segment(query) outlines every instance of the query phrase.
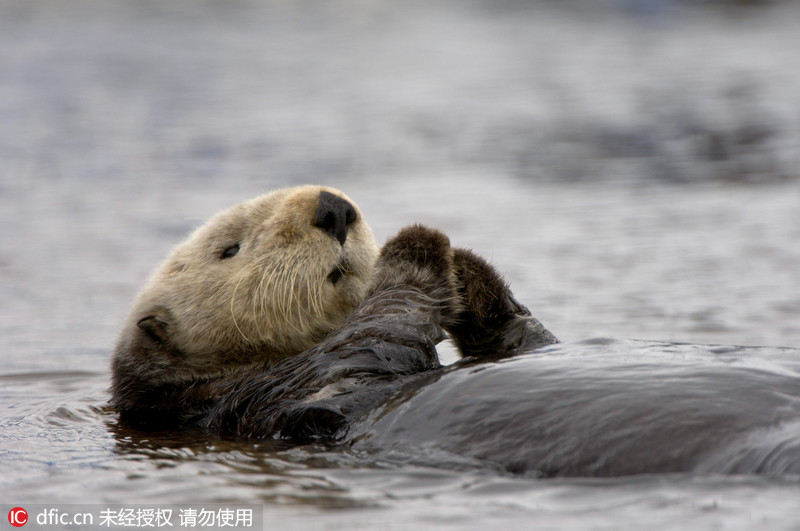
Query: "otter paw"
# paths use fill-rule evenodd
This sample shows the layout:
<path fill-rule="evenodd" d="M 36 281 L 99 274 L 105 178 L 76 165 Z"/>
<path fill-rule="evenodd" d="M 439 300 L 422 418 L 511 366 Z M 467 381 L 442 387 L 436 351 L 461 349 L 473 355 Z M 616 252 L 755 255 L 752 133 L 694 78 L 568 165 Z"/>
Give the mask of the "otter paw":
<path fill-rule="evenodd" d="M 379 260 L 386 266 L 392 266 L 400 264 L 411 264 L 420 269 L 429 270 L 438 277 L 448 277 L 452 270 L 452 254 L 449 238 L 440 231 L 417 224 L 402 229 L 393 237 L 387 241 L 381 251 Z"/>
<path fill-rule="evenodd" d="M 346 416 L 336 409 L 325 406 L 307 406 L 299 405 L 284 412 L 276 421 L 276 430 L 281 438 L 300 444 L 305 444 L 335 440 L 337 434 L 346 424 Z"/>
<path fill-rule="evenodd" d="M 473 252 L 465 249 L 454 249 L 453 262 L 462 308 L 454 323 L 445 327 L 463 356 L 482 356 L 503 357 L 524 348 L 532 348 L 557 342 L 556 338 L 531 316 L 531 312 L 516 300 L 507 284 L 493 266 Z"/>

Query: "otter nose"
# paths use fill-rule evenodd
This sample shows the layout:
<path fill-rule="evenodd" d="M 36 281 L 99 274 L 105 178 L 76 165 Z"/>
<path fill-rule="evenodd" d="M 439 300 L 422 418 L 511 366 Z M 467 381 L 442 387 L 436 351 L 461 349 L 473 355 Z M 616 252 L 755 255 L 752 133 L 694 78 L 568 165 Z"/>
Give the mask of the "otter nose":
<path fill-rule="evenodd" d="M 323 191 L 319 193 L 319 202 L 316 214 L 316 220 L 314 225 L 337 239 L 343 245 L 346 241 L 349 225 L 357 219 L 356 211 L 352 204 L 345 200 L 329 192 Z"/>

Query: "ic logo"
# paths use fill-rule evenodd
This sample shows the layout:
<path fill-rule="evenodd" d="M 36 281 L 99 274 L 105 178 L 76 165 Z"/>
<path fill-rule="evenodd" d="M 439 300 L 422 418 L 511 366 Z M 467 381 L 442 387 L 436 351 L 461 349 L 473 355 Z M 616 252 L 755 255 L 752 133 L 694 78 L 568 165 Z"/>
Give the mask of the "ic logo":
<path fill-rule="evenodd" d="M 25 525 L 28 520 L 28 515 L 27 511 L 23 508 L 19 507 L 15 507 L 9 511 L 8 515 L 8 519 L 11 524 L 16 527 L 21 527 Z"/>

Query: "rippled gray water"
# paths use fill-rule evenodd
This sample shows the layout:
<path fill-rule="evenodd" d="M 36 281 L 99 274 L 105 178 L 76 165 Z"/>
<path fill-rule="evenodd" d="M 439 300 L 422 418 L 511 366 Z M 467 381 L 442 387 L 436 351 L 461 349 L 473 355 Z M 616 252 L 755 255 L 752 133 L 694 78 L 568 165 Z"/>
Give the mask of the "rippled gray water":
<path fill-rule="evenodd" d="M 560 338 L 570 342 L 598 336 L 684 342 L 800 347 L 800 71 L 796 57 L 798 8 L 790 1 L 746 8 L 733 2 L 359 2 L 181 1 L 169 2 L 8 0 L 0 5 L 0 475 L 3 504 L 166 503 L 238 502 L 263 504 L 264 521 L 281 528 L 381 528 L 521 526 L 576 528 L 798 528 L 800 481 L 796 476 L 647 475 L 615 479 L 530 479 L 442 462 L 440 466 L 311 447 L 288 449 L 269 443 L 236 443 L 181 433 L 154 436 L 120 431 L 106 405 L 109 355 L 128 306 L 149 271 L 182 236 L 220 208 L 280 186 L 308 181 L 339 187 L 357 201 L 380 241 L 411 221 L 443 228 L 455 244 L 474 248 L 505 272 L 519 298 Z"/>

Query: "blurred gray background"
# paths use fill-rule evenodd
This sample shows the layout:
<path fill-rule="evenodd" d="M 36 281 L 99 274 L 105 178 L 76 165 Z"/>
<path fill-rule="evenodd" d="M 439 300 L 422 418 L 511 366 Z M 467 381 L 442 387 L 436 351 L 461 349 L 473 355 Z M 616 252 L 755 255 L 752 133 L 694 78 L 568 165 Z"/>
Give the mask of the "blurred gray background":
<path fill-rule="evenodd" d="M 282 186 L 316 182 L 341 188 L 358 203 L 380 242 L 408 223 L 424 222 L 447 231 L 454 245 L 473 247 L 504 272 L 516 294 L 562 341 L 604 336 L 686 342 L 800 347 L 800 3 L 792 1 L 664 0 L 2 0 L 0 9 L 0 499 L 15 503 L 191 503 L 232 501 L 264 504 L 264 520 L 285 529 L 530 528 L 620 529 L 622 521 L 637 529 L 797 529 L 800 485 L 787 478 L 661 475 L 598 481 L 520 479 L 457 466 L 444 454 L 437 468 L 382 462 L 322 447 L 277 451 L 266 442 L 229 441 L 176 432 L 156 439 L 118 430 L 107 400 L 109 357 L 130 303 L 149 273 L 175 244 L 219 209 Z M 681 356 L 687 348 L 664 349 L 664 356 Z M 775 371 L 766 355 L 751 361 Z"/>
<path fill-rule="evenodd" d="M 8 368 L 66 364 L 103 368 L 131 299 L 152 268 L 185 234 L 219 209 L 280 186 L 309 182 L 338 186 L 361 205 L 380 242 L 405 224 L 421 221 L 446 229 L 455 244 L 475 248 L 504 271 L 522 300 L 562 339 L 599 335 L 695 342 L 800 345 L 800 198 L 798 183 L 800 123 L 799 10 L 796 2 L 655 0 L 283 1 L 256 0 L 210 1 L 5 0 L 0 6 L 0 340 Z"/>

